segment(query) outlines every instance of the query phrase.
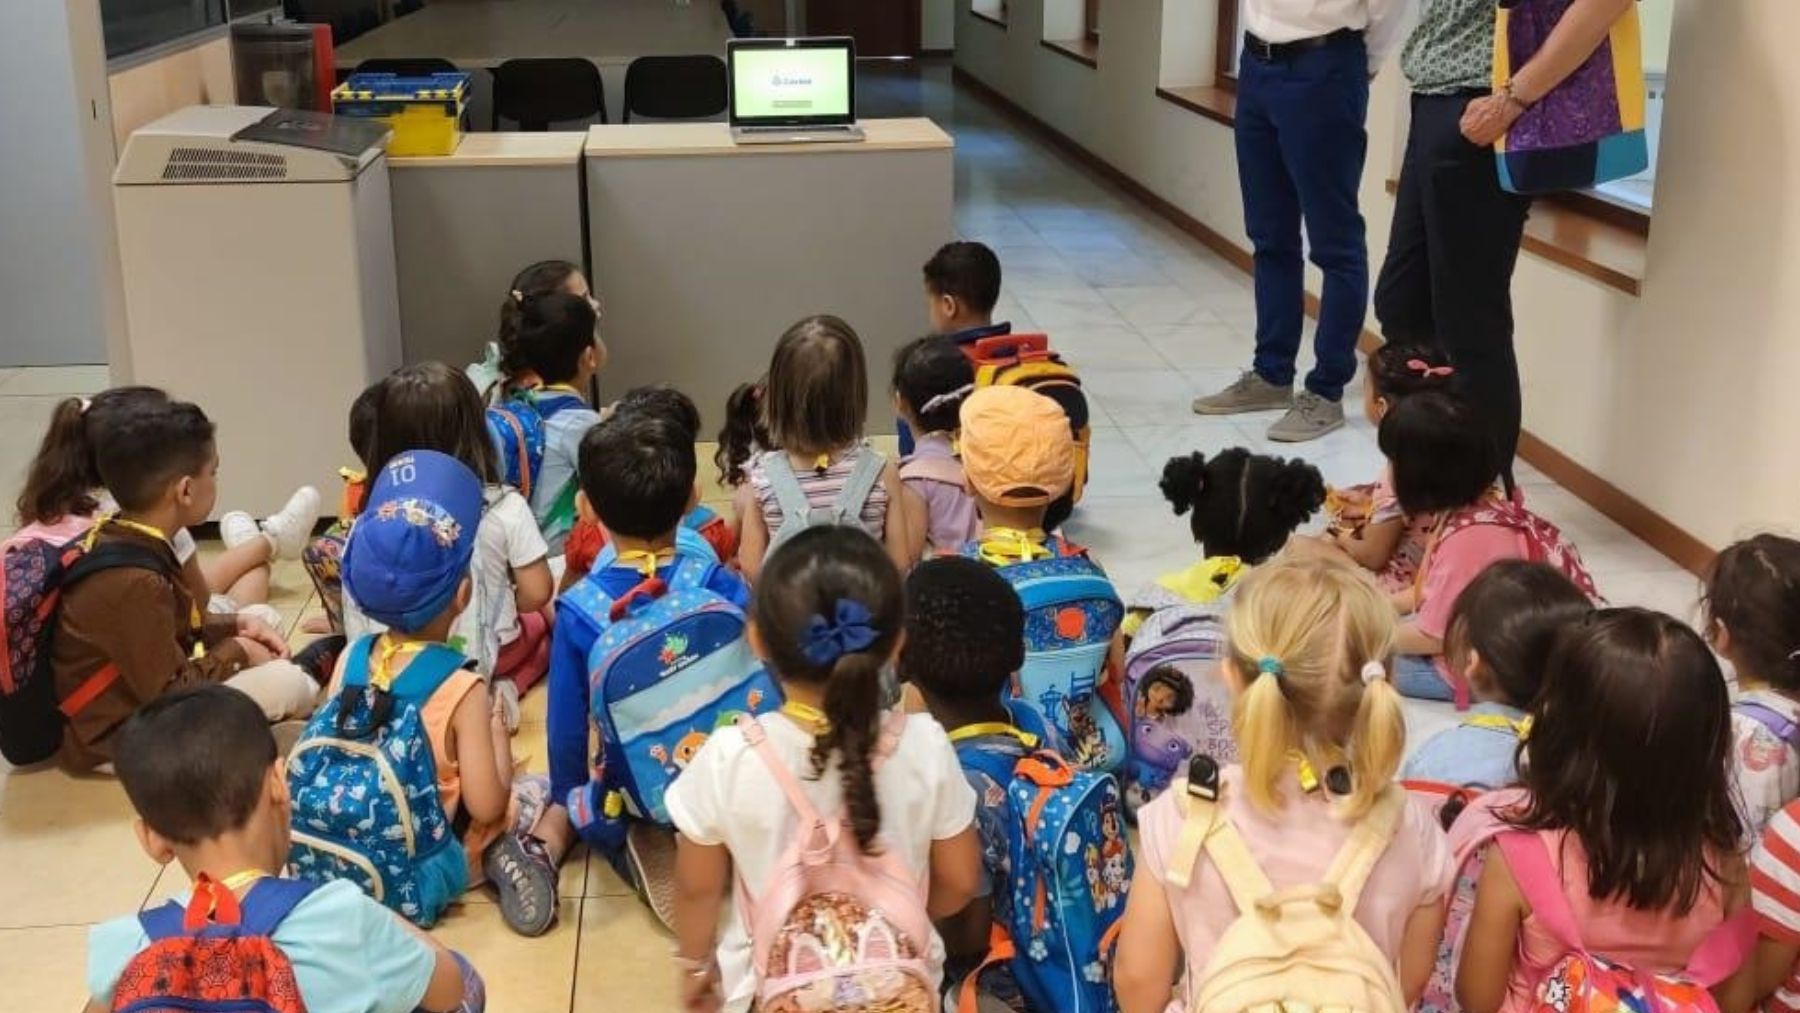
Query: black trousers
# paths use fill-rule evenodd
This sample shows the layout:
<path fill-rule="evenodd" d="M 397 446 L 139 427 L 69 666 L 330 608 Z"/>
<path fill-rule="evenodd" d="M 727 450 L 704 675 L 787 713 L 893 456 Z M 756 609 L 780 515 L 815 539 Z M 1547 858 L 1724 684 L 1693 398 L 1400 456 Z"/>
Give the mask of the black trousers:
<path fill-rule="evenodd" d="M 1412 118 L 1399 182 L 1389 247 L 1374 293 L 1374 309 L 1385 337 L 1392 342 L 1435 346 L 1445 351 L 1456 368 L 1460 388 L 1488 420 L 1509 489 L 1521 424 L 1521 391 L 1514 341 L 1511 283 L 1531 199 L 1501 190 L 1493 149 L 1473 146 L 1460 133 L 1460 118 L 1468 104 L 1479 92 L 1442 96 L 1413 95 Z"/>

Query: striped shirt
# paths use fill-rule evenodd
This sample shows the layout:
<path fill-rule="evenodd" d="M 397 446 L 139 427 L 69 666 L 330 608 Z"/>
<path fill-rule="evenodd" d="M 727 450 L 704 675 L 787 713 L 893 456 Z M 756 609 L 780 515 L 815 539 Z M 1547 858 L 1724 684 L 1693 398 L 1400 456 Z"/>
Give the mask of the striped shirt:
<path fill-rule="evenodd" d="M 862 454 L 882 455 L 865 441 L 832 455 L 827 468 L 822 472 L 806 466 L 796 466 L 794 471 L 810 505 L 816 509 L 828 508 L 835 502 Z M 766 471 L 765 462 L 770 454 L 784 453 L 778 450 L 759 455 L 751 464 L 749 481 L 769 534 L 773 536 L 782 527 L 783 513 Z M 863 505 L 860 515 L 863 527 L 877 540 L 883 540 L 888 509 L 888 494 L 885 485 L 878 480 Z"/>
<path fill-rule="evenodd" d="M 1760 934 L 1790 945 L 1800 945 L 1800 800 L 1788 805 L 1771 818 L 1752 859 L 1751 871 L 1752 905 Z M 1800 975 L 1790 971 L 1789 976 L 1762 1005 L 1763 1013 L 1800 1013 Z"/>

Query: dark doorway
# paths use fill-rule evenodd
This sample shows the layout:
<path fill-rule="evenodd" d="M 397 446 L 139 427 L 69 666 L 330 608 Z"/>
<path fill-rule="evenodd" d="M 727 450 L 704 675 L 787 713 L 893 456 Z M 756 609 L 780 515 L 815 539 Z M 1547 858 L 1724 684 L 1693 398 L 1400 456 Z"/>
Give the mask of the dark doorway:
<path fill-rule="evenodd" d="M 919 50 L 921 22 L 920 0 L 807 0 L 806 33 L 812 36 L 848 35 L 855 38 L 859 57 L 917 56 Z"/>

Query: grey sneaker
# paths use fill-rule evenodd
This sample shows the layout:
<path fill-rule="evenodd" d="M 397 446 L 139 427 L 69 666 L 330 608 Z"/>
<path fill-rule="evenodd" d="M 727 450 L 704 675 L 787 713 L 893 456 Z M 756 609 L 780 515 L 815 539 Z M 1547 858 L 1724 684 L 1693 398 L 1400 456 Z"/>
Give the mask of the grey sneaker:
<path fill-rule="evenodd" d="M 1237 381 L 1218 393 L 1197 398 L 1192 403 L 1192 412 L 1203 415 L 1229 415 L 1291 408 L 1295 400 L 1291 388 L 1273 385 L 1252 370 L 1244 372 Z"/>
<path fill-rule="evenodd" d="M 1268 439 L 1278 442 L 1296 443 L 1314 440 L 1343 427 L 1345 423 L 1342 403 L 1328 400 L 1309 391 L 1302 391 L 1295 399 L 1293 406 L 1267 433 Z"/>

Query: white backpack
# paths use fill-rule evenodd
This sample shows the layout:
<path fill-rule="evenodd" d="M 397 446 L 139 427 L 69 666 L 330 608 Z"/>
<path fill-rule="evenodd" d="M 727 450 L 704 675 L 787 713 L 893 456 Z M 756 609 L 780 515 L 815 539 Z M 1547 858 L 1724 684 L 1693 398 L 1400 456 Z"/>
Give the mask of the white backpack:
<path fill-rule="evenodd" d="M 741 875 L 737 881 L 738 905 L 750 929 L 759 1013 L 800 1013 L 817 1010 L 881 1013 L 937 1013 L 940 1007 L 927 957 L 934 930 L 927 909 L 928 881 L 912 873 L 889 842 L 876 856 L 863 854 L 845 818 L 822 816 L 806 796 L 796 776 L 776 754 L 759 722 L 741 714 L 736 725 L 780 786 L 799 818 L 792 841 L 775 864 L 765 891 L 753 898 Z M 883 730 L 875 761 L 877 767 L 894 750 L 904 729 L 905 715 L 897 711 Z"/>
<path fill-rule="evenodd" d="M 1187 887 L 1203 848 L 1227 885 L 1240 914 L 1215 945 L 1203 972 L 1187 982 L 1187 1013 L 1405 1013 L 1407 1005 L 1393 964 L 1353 916 L 1362 890 L 1391 839 L 1406 800 L 1399 788 L 1388 789 L 1353 831 L 1320 883 L 1275 890 L 1219 805 L 1217 785 L 1191 785 L 1184 779 L 1171 786 L 1185 819 L 1166 877 L 1173 888 Z"/>

